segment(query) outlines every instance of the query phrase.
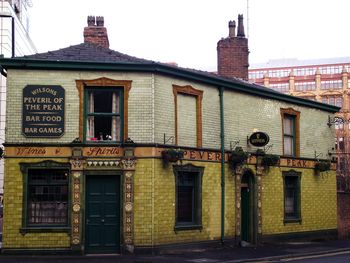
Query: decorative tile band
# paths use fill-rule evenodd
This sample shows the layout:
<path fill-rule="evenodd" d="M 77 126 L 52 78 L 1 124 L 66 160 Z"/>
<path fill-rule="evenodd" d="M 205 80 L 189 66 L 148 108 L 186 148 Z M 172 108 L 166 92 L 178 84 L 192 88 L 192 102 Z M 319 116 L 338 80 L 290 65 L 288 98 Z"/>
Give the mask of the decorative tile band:
<path fill-rule="evenodd" d="M 119 161 L 113 160 L 107 160 L 103 161 L 88 161 L 86 162 L 88 167 L 118 167 L 120 163 Z"/>
<path fill-rule="evenodd" d="M 136 159 L 132 158 L 128 158 L 121 161 L 124 171 L 124 210 L 123 208 L 124 217 L 123 215 L 124 220 L 123 224 L 124 234 L 123 232 L 125 248 L 128 250 L 132 251 L 134 247 L 133 243 L 134 241 L 133 224 L 134 226 L 134 208 L 133 210 L 134 204 L 133 202 L 134 198 L 134 175 L 135 171 Z"/>
<path fill-rule="evenodd" d="M 71 222 L 72 226 L 71 239 L 72 246 L 79 248 L 81 244 L 81 231 L 82 227 L 81 222 L 81 210 L 82 212 L 81 205 L 81 183 L 83 164 L 83 160 L 77 159 L 72 159 L 71 162 L 72 188 L 72 201 Z"/>

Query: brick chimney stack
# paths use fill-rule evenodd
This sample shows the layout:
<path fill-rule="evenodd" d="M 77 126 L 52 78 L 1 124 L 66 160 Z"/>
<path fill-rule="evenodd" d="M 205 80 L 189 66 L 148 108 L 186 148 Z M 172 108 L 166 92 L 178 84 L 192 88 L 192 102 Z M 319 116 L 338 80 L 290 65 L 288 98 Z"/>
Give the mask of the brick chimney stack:
<path fill-rule="evenodd" d="M 239 15 L 238 18 L 237 37 L 235 34 L 236 29 L 236 25 L 235 21 L 229 21 L 229 36 L 220 40 L 217 44 L 218 68 L 218 73 L 220 76 L 232 78 L 239 78 L 244 80 L 248 80 L 248 69 L 249 65 L 248 58 L 249 53 L 248 44 L 248 40 L 245 36 L 243 22 L 243 15 Z"/>
<path fill-rule="evenodd" d="M 84 43 L 92 43 L 99 46 L 106 48 L 109 48 L 109 42 L 108 37 L 107 30 L 104 26 L 104 17 L 102 16 L 96 16 L 98 17 L 92 16 L 88 16 L 87 20 L 88 26 L 84 28 Z"/>

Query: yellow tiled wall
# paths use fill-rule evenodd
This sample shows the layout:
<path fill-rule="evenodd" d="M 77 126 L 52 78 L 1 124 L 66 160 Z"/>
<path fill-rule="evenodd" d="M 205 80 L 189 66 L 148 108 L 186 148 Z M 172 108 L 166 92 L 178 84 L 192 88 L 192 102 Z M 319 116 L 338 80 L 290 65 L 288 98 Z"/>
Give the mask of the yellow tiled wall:
<path fill-rule="evenodd" d="M 31 233 L 21 234 L 20 229 L 22 228 L 23 194 L 23 175 L 20 169 L 19 163 L 24 162 L 39 162 L 44 160 L 32 158 L 30 159 L 22 158 L 10 159 L 5 159 L 5 170 L 4 187 L 6 190 L 4 197 L 4 210 L 3 233 L 3 241 L 2 248 L 5 249 L 20 248 L 24 249 L 31 248 L 70 248 L 70 238 L 68 233 Z M 52 160 L 60 162 L 63 160 Z"/>
<path fill-rule="evenodd" d="M 313 231 L 331 229 L 336 229 L 337 225 L 336 182 L 335 171 L 324 172 L 319 175 L 315 175 L 313 169 L 293 169 L 301 172 L 301 190 L 300 194 L 301 202 L 301 223 L 288 223 L 284 224 L 283 218 L 284 212 L 284 203 L 283 180 L 282 171 L 290 170 L 286 168 L 273 168 L 268 176 L 263 176 L 262 181 L 263 186 L 262 195 L 262 221 L 263 235 L 277 234 L 293 232 L 309 231 Z"/>

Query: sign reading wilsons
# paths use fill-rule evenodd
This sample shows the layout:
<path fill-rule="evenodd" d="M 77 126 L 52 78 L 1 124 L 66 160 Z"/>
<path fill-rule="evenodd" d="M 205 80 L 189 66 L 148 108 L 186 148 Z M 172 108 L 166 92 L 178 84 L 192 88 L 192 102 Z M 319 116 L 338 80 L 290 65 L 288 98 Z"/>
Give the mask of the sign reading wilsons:
<path fill-rule="evenodd" d="M 23 90 L 23 99 L 22 122 L 22 132 L 27 137 L 60 137 L 64 132 L 64 117 L 65 95 L 65 91 L 61 86 L 55 85 L 27 85 Z"/>
<path fill-rule="evenodd" d="M 257 147 L 262 147 L 268 144 L 269 140 L 269 137 L 267 133 L 263 132 L 255 132 L 250 135 L 249 140 L 250 144 Z"/>

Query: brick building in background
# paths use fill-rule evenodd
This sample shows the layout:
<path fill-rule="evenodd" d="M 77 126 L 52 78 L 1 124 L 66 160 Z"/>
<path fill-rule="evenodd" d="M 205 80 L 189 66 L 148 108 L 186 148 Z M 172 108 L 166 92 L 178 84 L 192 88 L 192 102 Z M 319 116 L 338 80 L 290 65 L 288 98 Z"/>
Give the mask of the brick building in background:
<path fill-rule="evenodd" d="M 284 59 L 278 60 L 272 60 L 266 63 L 252 65 L 249 69 L 249 81 L 255 83 L 265 86 L 285 94 L 341 107 L 335 118 L 330 118 L 328 123 L 320 123 L 320 125 L 327 125 L 336 130 L 334 141 L 334 146 L 329 151 L 329 156 L 326 156 L 322 153 L 315 151 L 315 158 L 332 158 L 337 160 L 337 178 L 338 200 L 339 230 L 340 236 L 345 237 L 350 237 L 350 197 L 347 196 L 350 192 L 350 91 L 350 85 L 349 81 L 350 67 L 350 57 L 344 57 L 342 58 L 335 58 L 311 60 Z"/>

